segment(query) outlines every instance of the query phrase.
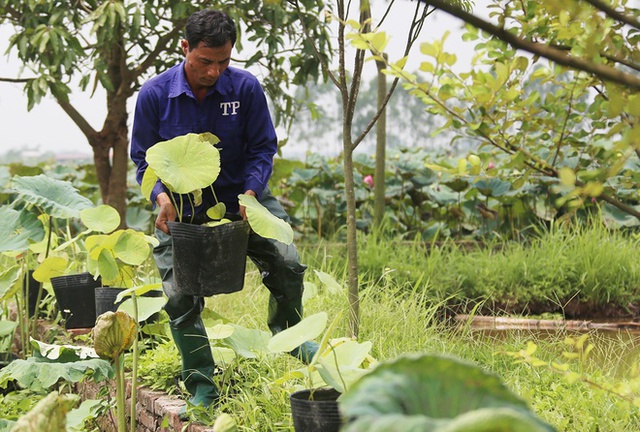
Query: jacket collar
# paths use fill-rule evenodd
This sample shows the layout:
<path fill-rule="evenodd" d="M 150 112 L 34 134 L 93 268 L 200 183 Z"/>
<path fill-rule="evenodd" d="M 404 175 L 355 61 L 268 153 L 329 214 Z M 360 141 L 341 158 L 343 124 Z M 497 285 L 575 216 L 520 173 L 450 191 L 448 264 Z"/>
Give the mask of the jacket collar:
<path fill-rule="evenodd" d="M 169 98 L 174 98 L 184 94 L 194 98 L 193 93 L 186 79 L 186 75 L 184 71 L 185 60 L 175 67 L 174 75 L 170 85 Z M 208 91 L 207 96 L 208 96 L 216 92 L 222 95 L 228 95 L 231 88 L 232 87 L 230 66 L 228 67 L 218 79 L 212 88 Z"/>

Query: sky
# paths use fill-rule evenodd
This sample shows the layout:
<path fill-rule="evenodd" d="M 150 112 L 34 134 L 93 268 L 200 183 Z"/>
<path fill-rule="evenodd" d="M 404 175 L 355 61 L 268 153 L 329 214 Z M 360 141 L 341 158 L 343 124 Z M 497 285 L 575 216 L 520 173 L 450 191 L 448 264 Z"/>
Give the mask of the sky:
<path fill-rule="evenodd" d="M 80 153 L 91 154 L 91 150 L 85 138 L 74 124 L 51 97 L 44 99 L 30 111 L 27 111 L 27 101 L 22 84 L 0 82 L 0 155 L 10 150 L 29 150 L 60 153 Z M 415 70 L 419 67 L 422 56 L 418 51 L 420 42 L 440 40 L 446 31 L 451 32 L 446 44 L 447 51 L 456 53 L 462 62 L 472 56 L 472 46 L 461 39 L 463 23 L 443 12 L 437 11 L 429 19 L 415 47 L 407 65 L 407 70 Z M 407 24 L 411 19 L 416 1 L 397 0 L 383 28 L 390 36 L 389 51 L 391 60 L 399 58 L 405 44 Z M 92 125 L 98 131 L 106 114 L 106 104 L 104 92 L 97 92 L 91 99 L 88 93 L 78 91 L 71 94 L 71 101 Z M 19 75 L 21 65 L 15 54 L 8 56 L 4 54 L 8 47 L 8 40 L 12 31 L 9 25 L 0 26 L 0 77 L 14 78 Z M 380 17 L 387 1 L 375 0 L 373 4 L 373 17 Z M 375 74 L 375 64 L 369 61 L 367 74 Z M 249 57 L 252 53 L 246 44 L 241 55 Z M 132 114 L 135 103 L 135 96 L 129 100 L 129 110 Z M 485 0 L 475 1 L 478 9 Z M 28 77 L 30 72 L 26 70 L 23 76 Z M 291 149 L 299 153 L 301 149 Z"/>

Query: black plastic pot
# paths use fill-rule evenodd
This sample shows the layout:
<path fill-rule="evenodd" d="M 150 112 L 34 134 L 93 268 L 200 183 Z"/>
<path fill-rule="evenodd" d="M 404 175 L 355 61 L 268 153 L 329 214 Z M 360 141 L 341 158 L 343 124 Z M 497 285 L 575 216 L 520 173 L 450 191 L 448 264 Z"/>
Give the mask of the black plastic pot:
<path fill-rule="evenodd" d="M 231 293 L 242 290 L 244 283 L 249 232 L 249 226 L 246 221 L 240 220 L 213 227 L 176 222 L 168 222 L 169 227 L 173 241 L 174 279 L 174 287 L 180 294 L 204 297 L 220 294 Z"/>
<path fill-rule="evenodd" d="M 82 328 L 90 328 L 94 326 L 96 317 L 95 298 L 95 288 L 101 286 L 101 279 L 94 280 L 93 276 L 89 273 L 77 274 L 50 278 L 59 308 L 65 321 L 65 329 Z"/>
<path fill-rule="evenodd" d="M 290 399 L 294 429 L 297 432 L 338 432 L 342 424 L 342 420 L 337 399 L 341 394 L 334 389 L 316 389 L 314 390 L 302 390 L 291 394 Z"/>
<path fill-rule="evenodd" d="M 126 298 L 119 302 L 115 303 L 116 298 L 120 292 L 124 291 L 124 288 L 110 287 L 95 287 L 95 318 L 104 313 L 110 311 L 115 312 L 122 302 L 126 301 Z M 143 296 L 146 297 L 161 297 L 164 292 L 157 290 L 147 291 Z M 144 323 L 151 323 L 157 321 L 158 318 L 158 314 L 154 314 Z"/>

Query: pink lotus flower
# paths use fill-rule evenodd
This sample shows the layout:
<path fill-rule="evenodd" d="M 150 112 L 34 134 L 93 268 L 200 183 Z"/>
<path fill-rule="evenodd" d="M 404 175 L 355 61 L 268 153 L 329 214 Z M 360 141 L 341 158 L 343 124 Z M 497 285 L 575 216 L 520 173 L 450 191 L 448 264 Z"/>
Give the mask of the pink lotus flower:
<path fill-rule="evenodd" d="M 374 180 L 372 176 L 370 175 L 368 175 L 364 177 L 363 181 L 369 188 L 373 188 L 374 186 Z"/>

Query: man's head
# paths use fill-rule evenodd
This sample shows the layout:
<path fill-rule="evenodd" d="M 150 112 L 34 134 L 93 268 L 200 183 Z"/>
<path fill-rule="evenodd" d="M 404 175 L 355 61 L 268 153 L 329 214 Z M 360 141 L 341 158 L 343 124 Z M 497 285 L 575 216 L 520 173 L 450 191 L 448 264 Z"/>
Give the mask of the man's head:
<path fill-rule="evenodd" d="M 185 72 L 189 83 L 194 93 L 200 91 L 204 92 L 213 85 L 229 65 L 232 48 L 236 40 L 236 29 L 233 20 L 223 12 L 207 9 L 195 13 L 188 18 L 186 26 L 186 38 L 182 40 L 181 46 L 185 55 Z"/>
<path fill-rule="evenodd" d="M 192 49 L 198 46 L 201 42 L 208 47 L 222 47 L 230 40 L 232 48 L 236 40 L 236 29 L 235 24 L 231 18 L 224 12 L 210 9 L 204 9 L 193 14 L 188 18 L 185 29 L 185 38 Z"/>

